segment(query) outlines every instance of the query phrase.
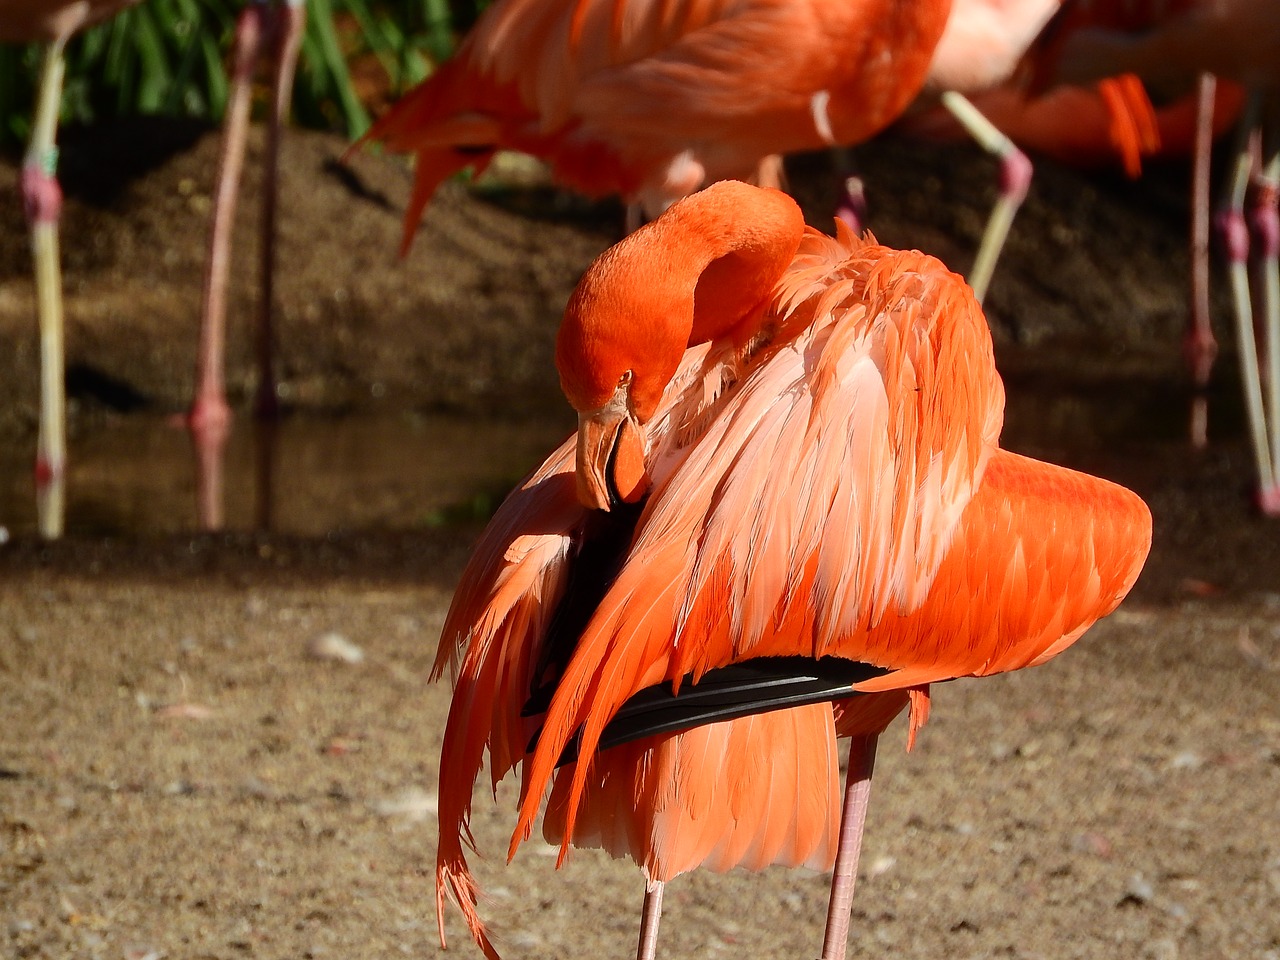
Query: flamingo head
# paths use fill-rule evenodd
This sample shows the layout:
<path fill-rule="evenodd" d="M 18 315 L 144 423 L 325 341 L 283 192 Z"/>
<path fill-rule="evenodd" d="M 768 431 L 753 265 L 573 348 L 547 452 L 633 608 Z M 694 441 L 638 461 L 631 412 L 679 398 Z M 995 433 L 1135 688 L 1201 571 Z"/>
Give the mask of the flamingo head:
<path fill-rule="evenodd" d="M 590 268 L 571 299 L 557 340 L 556 357 L 562 389 L 578 414 L 577 489 L 579 500 L 586 506 L 607 511 L 616 504 L 637 502 L 648 490 L 646 426 L 656 412 L 666 386 L 678 367 L 689 335 L 689 307 L 659 283 L 654 284 L 647 257 L 626 256 L 627 241 L 608 251 Z"/>
<path fill-rule="evenodd" d="M 577 486 L 579 501 L 591 508 L 607 510 L 613 505 L 638 502 L 648 490 L 646 426 L 655 415 L 688 345 L 725 338 L 741 346 L 755 333 L 777 280 L 793 257 L 804 229 L 803 216 L 794 201 L 779 192 L 725 180 L 684 199 L 601 255 L 588 269 L 570 299 L 557 340 L 556 361 L 563 392 L 578 413 Z"/>

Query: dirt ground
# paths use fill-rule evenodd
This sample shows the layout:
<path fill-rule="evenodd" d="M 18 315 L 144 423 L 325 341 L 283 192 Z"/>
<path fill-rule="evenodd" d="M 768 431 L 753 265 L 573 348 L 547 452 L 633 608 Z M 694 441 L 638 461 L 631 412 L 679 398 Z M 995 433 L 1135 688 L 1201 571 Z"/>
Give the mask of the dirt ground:
<path fill-rule="evenodd" d="M 992 289 L 989 312 L 1009 390 L 1008 445 L 1124 481 L 1152 504 L 1157 532 L 1149 566 L 1124 607 L 1051 665 L 1011 676 L 941 685 L 923 742 L 908 756 L 896 726 L 881 745 L 849 954 L 853 957 L 1280 959 L 1280 527 L 1252 515 L 1229 341 L 1214 385 L 1211 449 L 1193 456 L 1180 441 L 1187 401 L 1177 340 L 1184 315 L 1185 170 L 1162 168 L 1138 184 L 1043 166 Z M 433 955 L 434 784 L 447 689 L 426 683 L 438 629 L 478 524 L 346 526 L 326 536 L 248 533 L 100 537 L 73 526 L 66 541 L 46 546 L 4 517 L 0 561 L 0 954 L 52 958 L 373 958 Z M 403 410 L 481 418 L 562 416 L 550 354 L 558 313 L 577 274 L 616 234 L 618 208 L 563 200 L 539 187 L 444 190 L 405 264 L 393 258 L 409 175 L 399 164 L 366 154 L 339 168 L 337 139 L 298 132 L 286 141 L 279 304 L 283 396 L 293 418 L 394 415 Z M 122 419 L 183 410 L 190 394 L 204 237 L 217 143 L 205 130 L 150 122 L 65 136 L 65 241 L 72 454 Z M 513 791 L 476 803 L 486 912 L 508 957 L 626 956 L 632 951 L 643 884 L 634 866 L 578 851 L 560 873 L 536 846 L 503 865 Z M 662 957 L 816 957 L 828 878 L 806 871 L 683 877 L 668 889 Z M 963 270 L 980 229 L 992 166 L 971 151 L 886 141 L 860 152 L 881 240 L 926 248 Z M 34 441 L 35 335 L 14 163 L 0 163 L 0 444 L 28 452 Z M 252 244 L 241 243 L 233 304 L 230 385 L 240 407 L 251 387 Z M 832 197 L 822 157 L 801 159 L 791 171 L 815 223 Z M 251 232 L 256 182 L 252 156 L 238 236 Z M 476 957 L 452 913 L 448 930 L 453 954 Z M 118 464 L 123 486 L 155 466 Z M 25 471 L 30 452 L 3 460 L 5 470 Z M 357 648 L 360 663 L 316 654 Z"/>

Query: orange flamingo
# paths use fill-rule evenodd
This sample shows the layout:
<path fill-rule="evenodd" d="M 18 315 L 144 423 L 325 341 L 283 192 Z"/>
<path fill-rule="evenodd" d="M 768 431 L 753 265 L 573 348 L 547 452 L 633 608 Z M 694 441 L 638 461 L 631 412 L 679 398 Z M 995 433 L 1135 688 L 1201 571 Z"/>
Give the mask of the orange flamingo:
<path fill-rule="evenodd" d="M 836 240 L 806 227 L 795 203 L 779 192 L 725 181 L 687 198 L 600 256 L 570 299 L 556 349 L 562 385 L 579 418 L 579 430 L 522 483 L 497 512 L 464 572 L 442 634 L 434 672 L 456 678 L 440 764 L 437 907 L 451 894 L 488 957 L 498 956 L 476 909 L 478 891 L 465 859 L 472 788 L 487 754 L 494 783 L 522 764 L 520 812 L 510 852 L 529 836 L 547 787 L 552 790 L 542 830 L 552 843 L 594 845 L 638 861 L 648 881 L 639 956 L 653 956 L 663 884 L 684 870 L 780 864 L 836 865 L 823 957 L 842 958 L 876 737 L 909 702 L 913 736 L 927 714 L 929 683 L 1037 665 L 1057 654 L 1121 600 L 1140 570 L 1150 542 L 1150 512 L 1137 496 L 1111 483 L 999 450 L 1004 395 L 984 318 L 968 287 L 930 256 L 888 250 L 839 226 Z M 682 709 L 727 669 L 749 669 L 729 712 Z M 837 845 L 835 735 L 851 737 L 849 780 Z M 658 684 L 681 717 L 646 701 Z M 610 720 L 630 715 L 628 734 L 614 739 Z"/>
<path fill-rule="evenodd" d="M 62 195 L 56 177 L 57 151 L 55 141 L 65 63 L 63 54 L 67 41 L 77 32 L 111 16 L 138 0 L 0 0 L 0 42 L 24 43 L 39 42 L 47 44 L 30 139 L 23 163 L 22 188 L 26 216 L 30 227 L 33 258 L 35 266 L 41 364 L 41 398 L 36 460 L 38 522 L 41 536 L 57 539 L 62 533 L 64 517 L 66 448 L 65 435 L 65 390 L 63 364 L 63 320 L 58 232 Z"/>
<path fill-rule="evenodd" d="M 1235 306 L 1237 338 L 1252 445 L 1258 477 L 1258 506 L 1267 515 L 1280 515 L 1280 6 L 1270 0 L 1153 0 L 1119 9 L 1116 5 L 1074 0 L 1064 8 L 1057 26 L 1057 73 L 1067 82 L 1082 82 L 1117 71 L 1132 71 L 1157 90 L 1179 92 L 1191 88 L 1208 73 L 1241 83 L 1250 93 L 1243 109 L 1240 140 L 1230 180 L 1229 195 L 1219 225 L 1225 246 Z M 1251 254 L 1256 258 L 1261 291 L 1255 320 L 1248 265 Z M 1261 369 L 1254 323 L 1264 331 L 1266 372 Z M 1255 162 L 1254 143 L 1261 144 L 1261 162 Z M 1197 179 L 1197 192 L 1203 192 L 1207 174 Z M 1202 79 L 1202 101 L 1210 98 Z"/>
<path fill-rule="evenodd" d="M 862 141 L 890 123 L 918 92 L 952 0 L 851 0 L 834 4 L 826 0 L 500 0 L 488 8 L 454 57 L 392 108 L 367 135 L 396 151 L 417 153 L 416 179 L 406 217 L 405 248 L 431 196 L 445 178 L 465 168 L 482 171 L 499 148 L 520 150 L 547 160 L 557 181 L 592 197 L 619 193 L 631 205 L 633 226 L 641 208 L 650 216 L 707 183 L 726 178 L 749 178 L 778 154 Z"/>

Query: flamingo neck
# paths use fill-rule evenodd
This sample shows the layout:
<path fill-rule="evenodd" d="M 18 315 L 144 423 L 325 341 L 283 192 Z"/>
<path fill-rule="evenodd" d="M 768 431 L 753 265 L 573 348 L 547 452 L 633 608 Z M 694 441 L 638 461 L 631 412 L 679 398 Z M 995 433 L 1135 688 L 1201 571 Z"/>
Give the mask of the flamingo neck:
<path fill-rule="evenodd" d="M 776 283 L 794 257 L 804 230 L 803 216 L 794 202 L 783 193 L 725 180 L 687 198 L 601 256 L 588 270 L 569 303 L 557 343 L 557 361 L 565 394 L 579 411 L 596 409 L 613 395 L 625 370 L 634 374 L 630 405 L 641 423 L 651 415 L 679 364 L 686 347 L 730 336 L 739 346 L 757 334 Z"/>

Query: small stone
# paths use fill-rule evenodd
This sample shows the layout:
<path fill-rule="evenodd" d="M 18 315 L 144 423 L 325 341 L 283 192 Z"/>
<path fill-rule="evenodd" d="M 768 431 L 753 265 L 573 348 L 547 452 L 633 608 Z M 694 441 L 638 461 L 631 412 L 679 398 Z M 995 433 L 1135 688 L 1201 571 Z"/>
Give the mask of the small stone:
<path fill-rule="evenodd" d="M 314 640 L 308 646 L 308 654 L 316 659 L 334 661 L 350 664 L 358 664 L 363 662 L 365 657 L 363 650 L 344 636 L 336 632 L 329 632 Z"/>

